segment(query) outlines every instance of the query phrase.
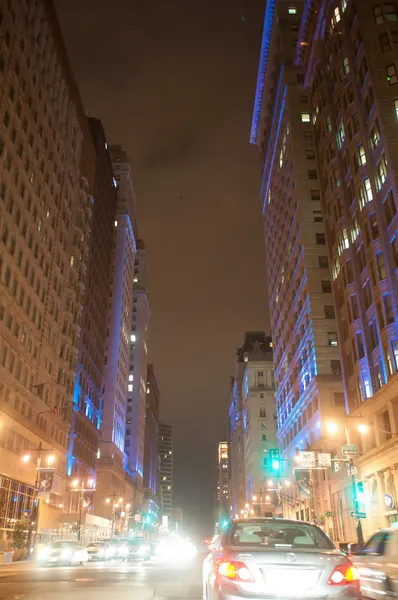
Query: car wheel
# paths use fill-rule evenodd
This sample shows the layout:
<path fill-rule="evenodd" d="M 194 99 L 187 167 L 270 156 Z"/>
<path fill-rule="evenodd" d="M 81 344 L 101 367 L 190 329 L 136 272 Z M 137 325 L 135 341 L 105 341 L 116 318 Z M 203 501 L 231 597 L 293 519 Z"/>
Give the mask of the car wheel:
<path fill-rule="evenodd" d="M 390 578 L 386 576 L 384 587 L 384 597 L 388 599 L 396 598 L 396 596 L 394 593 L 394 589 L 393 584 Z"/>

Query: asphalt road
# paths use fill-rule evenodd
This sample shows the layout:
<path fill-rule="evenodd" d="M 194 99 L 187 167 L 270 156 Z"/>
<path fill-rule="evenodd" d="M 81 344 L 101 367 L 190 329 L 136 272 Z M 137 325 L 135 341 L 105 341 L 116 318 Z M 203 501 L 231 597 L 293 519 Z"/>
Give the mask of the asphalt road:
<path fill-rule="evenodd" d="M 7 566 L 0 566 L 0 600 L 184 600 L 202 600 L 201 579 L 201 560 L 197 559 L 185 564 L 168 563 L 160 559 L 152 558 L 149 562 L 136 564 L 118 561 L 91 563 L 84 566 L 64 567 L 39 567 L 29 562 Z"/>

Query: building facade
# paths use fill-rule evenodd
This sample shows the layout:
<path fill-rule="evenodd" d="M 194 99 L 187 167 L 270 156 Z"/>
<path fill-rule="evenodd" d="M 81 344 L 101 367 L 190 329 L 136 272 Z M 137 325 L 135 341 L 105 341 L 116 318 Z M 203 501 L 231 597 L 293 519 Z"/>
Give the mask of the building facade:
<path fill-rule="evenodd" d="M 396 467 L 398 413 L 397 408 L 398 333 L 397 328 L 397 306 L 398 296 L 396 272 L 398 266 L 397 211 L 397 192 L 398 160 L 395 153 L 398 141 L 398 47 L 396 42 L 398 19 L 398 6 L 396 2 L 334 1 L 305 2 L 294 62 L 303 70 L 305 92 L 311 100 L 309 108 L 314 136 L 324 219 L 327 224 L 326 233 L 338 325 L 338 336 L 342 361 L 346 406 L 350 416 L 346 426 L 362 452 L 357 460 L 358 476 L 362 478 L 365 491 L 365 508 L 368 516 L 362 523 L 367 533 L 398 520 L 397 500 L 398 473 Z M 344 519 L 352 509 L 352 497 L 345 488 L 334 490 L 336 505 L 343 514 L 343 522 L 338 523 L 339 537 L 348 537 Z M 360 439 L 354 430 L 359 415 L 369 432 Z"/>
<path fill-rule="evenodd" d="M 151 517 L 151 522 L 158 519 L 159 515 L 159 505 L 158 490 L 160 474 L 158 446 L 159 438 L 159 420 L 160 394 L 155 370 L 153 364 L 149 364 L 147 368 L 146 390 L 145 428 L 144 437 L 145 441 L 144 450 L 144 471 L 143 475 L 144 497 L 144 511 Z"/>
<path fill-rule="evenodd" d="M 321 200 L 321 182 L 316 160 L 315 144 L 311 120 L 311 100 L 305 87 L 303 69 L 295 64 L 295 55 L 304 3 L 281 0 L 267 2 L 250 143 L 258 144 L 262 169 L 261 199 L 264 219 L 268 282 L 275 370 L 277 421 L 277 434 L 286 466 L 291 469 L 296 451 L 319 446 L 323 434 L 322 425 L 331 417 L 345 416 L 345 405 L 339 349 L 339 341 Z M 317 472 L 313 472 L 314 502 L 306 507 L 306 517 L 315 518 L 332 509 L 330 495 L 324 500 Z"/>
<path fill-rule="evenodd" d="M 160 463 L 160 483 L 161 505 L 161 517 L 166 517 L 170 520 L 172 516 L 172 509 L 173 505 L 172 501 L 173 483 L 173 435 L 172 426 L 160 422 L 159 429 L 159 439 L 158 448 Z"/>
<path fill-rule="evenodd" d="M 127 415 L 129 422 L 126 432 L 126 453 L 131 471 L 136 474 L 137 483 L 142 484 L 144 465 L 144 451 L 146 422 L 145 417 L 148 388 L 147 383 L 147 374 L 148 346 L 150 311 L 147 287 L 148 283 L 148 269 L 146 248 L 143 240 L 137 238 L 137 250 L 134 265 L 134 280 L 132 315 L 132 321 L 130 341 L 129 377 L 127 399 L 128 404 Z M 148 374 L 152 375 L 153 370 L 149 369 Z"/>
<path fill-rule="evenodd" d="M 73 408 L 68 448 L 69 452 L 67 473 L 73 478 L 84 480 L 96 479 L 96 464 L 102 419 L 103 401 L 104 359 L 106 351 L 107 333 L 104 324 L 107 320 L 109 292 L 112 273 L 112 252 L 117 194 L 113 179 L 113 173 L 104 131 L 100 121 L 90 117 L 88 121 L 95 150 L 95 167 L 91 223 L 83 309 L 73 397 Z M 70 510 L 78 510 L 79 506 L 78 494 L 72 494 L 68 505 Z M 90 502 L 90 510 L 94 510 L 94 503 Z"/>
<path fill-rule="evenodd" d="M 271 338 L 263 332 L 247 332 L 245 337 L 243 346 L 237 350 L 235 369 L 235 373 L 239 373 L 239 378 L 234 381 L 230 410 L 230 490 L 231 500 L 229 508 L 233 516 L 244 514 L 248 508 L 257 514 L 274 513 L 277 502 L 272 493 L 268 493 L 269 483 L 276 471 L 280 475 L 280 469 L 272 469 L 273 451 L 278 449 L 278 442 L 276 436 L 276 409 L 275 400 L 274 369 Z"/>
<path fill-rule="evenodd" d="M 105 371 L 103 389 L 103 416 L 97 466 L 96 511 L 101 507 L 101 516 L 109 516 L 109 506 L 105 506 L 106 497 L 112 492 L 118 495 L 135 508 L 138 502 L 137 487 L 134 482 L 134 474 L 130 472 L 125 447 L 125 438 L 128 422 L 127 401 L 133 298 L 134 263 L 136 251 L 135 235 L 133 230 L 134 216 L 134 195 L 132 187 L 123 176 L 118 184 L 115 176 L 114 184 L 117 189 L 117 200 L 114 224 L 114 235 L 112 261 L 112 281 L 110 290 L 109 307 L 107 326 L 107 348 L 105 358 Z M 108 149 L 113 166 L 125 160 L 125 153 L 118 147 L 109 146 Z"/>
<path fill-rule="evenodd" d="M 221 528 L 225 520 L 229 518 L 230 513 L 229 506 L 229 472 L 228 449 L 228 441 L 219 442 L 218 448 L 217 465 L 217 478 L 216 501 L 216 521 Z"/>
<path fill-rule="evenodd" d="M 54 8 L 49 0 L 32 3 L 2 3 L 1 9 L 0 138 L 0 419 L 2 426 L 0 440 L 0 484 L 1 506 L 0 529 L 9 532 L 16 519 L 27 518 L 43 534 L 55 532 L 59 526 L 60 507 L 64 500 L 67 456 L 81 313 L 83 301 L 91 216 L 93 187 L 94 151 L 79 93 L 72 75 Z M 37 498 L 33 488 L 38 476 L 37 467 L 47 466 L 50 458 L 54 476 L 51 492 L 45 498 Z M 26 454 L 25 463 L 20 460 Z M 13 501 L 17 490 L 17 501 Z"/>

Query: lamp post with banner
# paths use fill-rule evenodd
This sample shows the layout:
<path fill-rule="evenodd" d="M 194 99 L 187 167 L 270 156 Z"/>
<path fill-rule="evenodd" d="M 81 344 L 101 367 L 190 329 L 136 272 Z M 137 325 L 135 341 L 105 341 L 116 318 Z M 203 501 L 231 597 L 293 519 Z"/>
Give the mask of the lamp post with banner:
<path fill-rule="evenodd" d="M 79 493 L 79 505 L 78 532 L 78 540 L 80 543 L 82 535 L 82 528 L 83 510 L 89 506 L 91 502 L 85 498 L 85 493 L 90 492 L 95 492 L 95 481 L 93 478 L 89 478 L 89 479 L 81 481 L 77 479 L 73 480 L 71 486 L 72 486 L 70 491 L 73 492 Z"/>

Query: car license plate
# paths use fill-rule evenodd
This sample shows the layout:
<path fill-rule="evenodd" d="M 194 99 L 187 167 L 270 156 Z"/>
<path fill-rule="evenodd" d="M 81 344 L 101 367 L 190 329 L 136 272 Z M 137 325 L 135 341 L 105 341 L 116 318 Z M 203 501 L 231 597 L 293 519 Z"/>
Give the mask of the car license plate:
<path fill-rule="evenodd" d="M 280 591 L 294 591 L 301 592 L 304 590 L 314 589 L 319 581 L 319 570 L 313 570 L 279 569 L 275 567 L 271 569 L 263 569 L 263 576 L 267 585 Z"/>

